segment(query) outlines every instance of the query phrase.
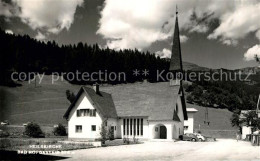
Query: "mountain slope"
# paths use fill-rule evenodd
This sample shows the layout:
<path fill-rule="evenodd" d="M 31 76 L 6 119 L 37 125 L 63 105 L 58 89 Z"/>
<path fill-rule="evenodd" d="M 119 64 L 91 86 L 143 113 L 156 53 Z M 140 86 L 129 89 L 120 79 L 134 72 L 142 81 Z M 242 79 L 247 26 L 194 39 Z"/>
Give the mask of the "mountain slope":
<path fill-rule="evenodd" d="M 1 117 L 0 115 L 1 120 L 0 121 L 7 120 L 12 124 L 22 125 L 24 123 L 29 121 L 33 121 L 38 123 L 42 125 L 51 125 L 55 124 L 60 123 L 66 124 L 67 122 L 63 117 L 63 115 L 67 109 L 69 105 L 69 103 L 66 98 L 65 91 L 69 89 L 76 94 L 80 87 L 79 85 L 72 85 L 65 81 L 58 81 L 53 84 L 51 82 L 51 76 L 45 76 L 41 84 L 36 86 L 36 89 L 33 82 L 31 85 L 26 82 L 22 82 L 23 86 L 14 88 L 0 86 L 0 100 L 2 105 L 0 111 Z M 232 113 L 227 110 L 209 108 L 209 120 L 211 121 L 210 126 L 206 126 L 203 122 L 204 122 L 205 107 L 196 106 L 196 105 L 187 104 L 187 108 L 195 108 L 199 111 L 195 115 L 194 129 L 199 129 L 199 123 L 201 129 L 217 130 L 221 130 L 234 129 L 232 128 L 229 120 L 232 114 Z M 101 86 L 100 90 L 108 92 L 108 93 L 115 92 L 114 89 L 111 85 L 107 86 Z M 167 82 L 158 84 L 164 85 L 168 83 Z M 129 84 L 123 84 L 122 86 L 129 86 Z"/>
<path fill-rule="evenodd" d="M 211 69 L 204 67 L 202 67 L 196 64 L 188 62 L 183 62 L 183 68 L 185 71 L 189 71 L 187 70 L 192 71 L 208 71 Z"/>

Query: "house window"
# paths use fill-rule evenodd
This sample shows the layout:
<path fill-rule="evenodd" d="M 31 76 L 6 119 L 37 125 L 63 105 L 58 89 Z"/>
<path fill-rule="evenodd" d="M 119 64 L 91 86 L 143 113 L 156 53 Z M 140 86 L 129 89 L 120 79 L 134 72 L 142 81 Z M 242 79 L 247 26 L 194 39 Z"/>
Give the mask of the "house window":
<path fill-rule="evenodd" d="M 132 118 L 128 119 L 123 119 L 123 135 L 136 136 L 143 136 L 143 129 L 144 119 L 142 118 L 136 119 L 138 118 Z"/>
<path fill-rule="evenodd" d="M 91 117 L 95 117 L 96 115 L 96 109 L 90 109 L 90 115 Z"/>
<path fill-rule="evenodd" d="M 84 109 L 84 116 L 89 116 L 89 109 Z"/>
<path fill-rule="evenodd" d="M 92 125 L 91 128 L 92 131 L 96 131 L 96 125 Z"/>
<path fill-rule="evenodd" d="M 77 117 L 91 116 L 94 117 L 96 116 L 96 109 L 80 109 L 78 110 L 77 111 Z"/>
<path fill-rule="evenodd" d="M 76 125 L 76 133 L 82 133 L 82 125 Z"/>
<path fill-rule="evenodd" d="M 143 136 L 143 119 L 141 119 L 141 136 Z"/>
<path fill-rule="evenodd" d="M 130 135 L 132 135 L 132 119 L 130 119 Z"/>
<path fill-rule="evenodd" d="M 137 135 L 139 135 L 139 119 L 137 119 Z"/>
<path fill-rule="evenodd" d="M 188 126 L 184 126 L 184 130 L 188 130 Z"/>
<path fill-rule="evenodd" d="M 136 134 L 136 119 L 134 119 L 134 137 Z"/>
<path fill-rule="evenodd" d="M 129 119 L 127 119 L 127 135 L 129 135 Z"/>
<path fill-rule="evenodd" d="M 125 132 L 126 128 L 125 127 L 126 121 L 127 120 L 123 119 L 123 135 L 127 134 Z"/>
<path fill-rule="evenodd" d="M 77 117 L 80 117 L 80 110 L 77 110 Z"/>

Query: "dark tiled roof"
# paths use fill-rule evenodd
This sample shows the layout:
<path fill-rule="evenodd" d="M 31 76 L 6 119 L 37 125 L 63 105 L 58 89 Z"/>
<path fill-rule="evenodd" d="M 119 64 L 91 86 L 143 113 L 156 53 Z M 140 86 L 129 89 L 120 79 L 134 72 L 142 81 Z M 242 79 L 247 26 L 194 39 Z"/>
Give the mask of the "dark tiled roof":
<path fill-rule="evenodd" d="M 171 58 L 169 71 L 182 71 L 182 63 L 181 50 L 179 34 L 178 19 L 178 17 L 176 17 L 175 27 L 173 39 L 172 52 Z"/>
<path fill-rule="evenodd" d="M 91 98 L 93 102 L 97 107 L 95 108 L 101 112 L 104 117 L 111 118 L 115 118 L 117 117 L 117 113 L 115 107 L 111 94 L 104 92 L 100 91 L 97 95 L 96 93 L 92 88 L 88 87 L 83 87 L 85 91 L 90 97 L 90 100 Z"/>
<path fill-rule="evenodd" d="M 65 114 L 64 113 L 64 118 L 68 119 L 70 111 L 72 110 L 75 104 L 83 92 L 84 92 L 95 108 L 101 113 L 103 117 L 110 118 L 116 118 L 117 116 L 117 115 L 111 94 L 110 94 L 100 91 L 97 95 L 93 88 L 87 87 L 81 87 L 81 88 L 76 96 L 76 98 L 73 102 L 69 107 Z"/>
<path fill-rule="evenodd" d="M 148 117 L 149 120 L 171 120 L 180 121 L 179 117 L 178 117 L 174 111 L 179 93 L 183 90 L 178 86 L 172 86 L 170 87 L 168 83 L 144 83 L 142 84 L 130 84 L 126 86 L 122 85 L 112 86 L 99 89 L 106 92 L 100 92 L 100 94 L 96 94 L 92 88 L 88 87 L 82 87 L 77 95 L 77 98 L 70 106 L 64 116 L 66 118 L 68 118 L 70 112 L 82 92 L 85 92 L 90 100 L 98 111 L 100 111 L 102 115 L 109 118 L 110 117 Z M 187 119 L 186 105 L 185 102 L 184 97 L 181 96 L 181 100 L 183 105 L 183 109 L 184 119 L 188 120 Z"/>
<path fill-rule="evenodd" d="M 180 86 L 174 86 L 170 87 L 168 83 L 153 83 L 155 84 L 147 83 L 141 84 L 133 84 L 125 86 L 123 85 L 113 86 L 105 88 L 106 91 L 112 94 L 118 117 L 143 116 L 147 116 L 149 120 L 169 120 L 178 119 L 174 114 L 174 107 L 176 106 L 176 102 L 179 94 L 178 94 L 180 90 Z M 183 109 L 184 114 L 184 118 L 188 119 L 187 118 L 186 107 L 187 106 L 183 105 L 185 109 Z"/>

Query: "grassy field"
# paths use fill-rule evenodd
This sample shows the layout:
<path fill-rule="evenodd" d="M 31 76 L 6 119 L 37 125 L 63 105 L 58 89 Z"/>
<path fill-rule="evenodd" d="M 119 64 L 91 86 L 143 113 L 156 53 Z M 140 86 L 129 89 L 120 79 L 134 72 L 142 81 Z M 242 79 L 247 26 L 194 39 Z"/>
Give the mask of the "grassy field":
<path fill-rule="evenodd" d="M 0 121 L 7 120 L 13 125 L 21 125 L 26 122 L 33 121 L 42 125 L 48 125 L 52 127 L 54 124 L 61 123 L 65 125 L 67 124 L 67 120 L 63 119 L 63 115 L 68 107 L 69 103 L 66 98 L 65 91 L 69 89 L 76 94 L 80 87 L 79 85 L 72 85 L 65 81 L 58 81 L 52 84 L 51 80 L 51 76 L 45 76 L 41 83 L 35 87 L 34 83 L 28 84 L 28 82 L 21 82 L 22 86 L 14 88 L 0 86 L 0 99 L 1 103 L 0 114 Z M 209 116 L 210 126 L 205 125 L 204 123 L 205 107 L 196 106 L 196 105 L 187 104 L 187 108 L 195 108 L 199 111 L 195 115 L 195 129 L 199 129 L 199 124 L 201 130 L 213 131 L 216 130 L 235 130 L 230 123 L 230 118 L 232 113 L 227 110 L 208 108 Z M 114 89 L 123 89 L 121 88 L 111 88 L 111 86 L 101 86 L 100 89 L 109 93 L 114 92 L 118 92 Z M 123 84 L 122 87 L 127 86 L 129 87 L 129 84 Z M 160 83 L 161 85 L 165 85 L 165 83 Z M 130 86 L 135 86 L 135 84 L 131 84 Z M 131 90 L 131 87 L 126 89 Z"/>
<path fill-rule="evenodd" d="M 208 124 L 204 124 L 205 117 L 205 113 L 206 107 L 196 106 L 198 105 L 187 104 L 187 107 L 190 108 L 195 108 L 199 111 L 195 114 L 194 115 L 194 130 L 197 131 L 200 129 L 201 133 L 207 136 L 209 136 L 219 138 L 235 138 L 237 130 L 239 130 L 235 127 L 232 127 L 231 122 L 230 124 L 230 119 L 232 115 L 232 112 L 231 112 L 226 109 L 222 109 L 208 108 L 208 115 L 210 123 L 208 126 Z"/>
<path fill-rule="evenodd" d="M 69 103 L 66 98 L 65 91 L 68 89 L 76 93 L 80 86 L 72 85 L 65 81 L 58 81 L 52 84 L 51 80 L 51 76 L 45 76 L 42 82 L 35 87 L 34 83 L 30 84 L 27 82 L 21 82 L 22 86 L 14 88 L 0 86 L 0 91 L 1 95 L 0 100 L 2 106 L 0 110 L 1 116 L 1 120 L 0 121 L 7 120 L 12 124 L 21 125 L 26 122 L 33 121 L 42 124 L 51 124 L 51 125 L 59 123 L 59 122 L 64 124 L 67 122 L 62 117 L 69 105 Z"/>

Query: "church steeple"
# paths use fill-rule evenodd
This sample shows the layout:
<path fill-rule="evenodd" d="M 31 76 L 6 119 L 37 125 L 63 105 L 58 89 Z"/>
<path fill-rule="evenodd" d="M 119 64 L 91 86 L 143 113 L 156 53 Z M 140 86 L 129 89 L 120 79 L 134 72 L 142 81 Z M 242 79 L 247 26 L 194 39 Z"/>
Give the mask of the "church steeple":
<path fill-rule="evenodd" d="M 178 10 L 176 5 L 176 17 L 174 33 L 173 39 L 172 52 L 171 58 L 169 71 L 174 72 L 182 72 L 183 68 L 182 63 L 181 48 L 180 41 L 179 33 L 178 18 Z"/>

